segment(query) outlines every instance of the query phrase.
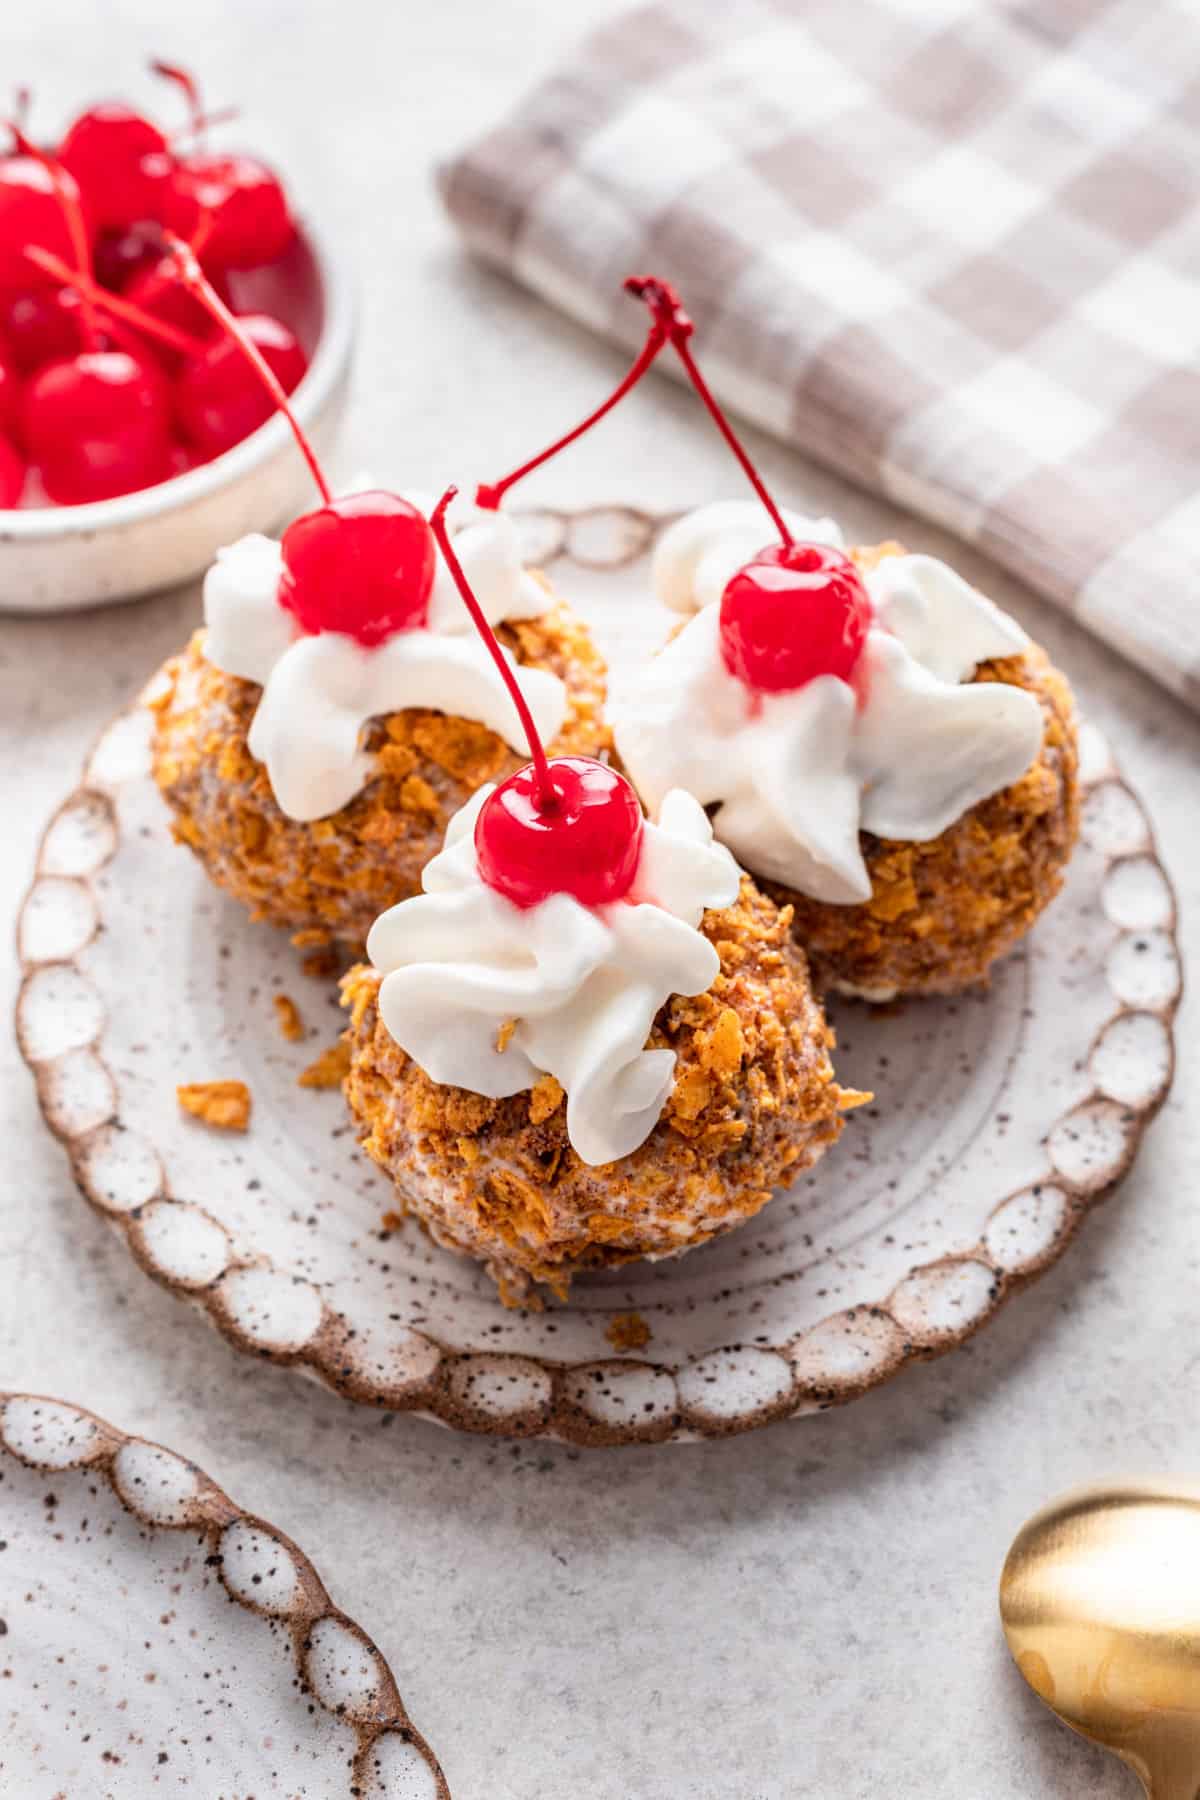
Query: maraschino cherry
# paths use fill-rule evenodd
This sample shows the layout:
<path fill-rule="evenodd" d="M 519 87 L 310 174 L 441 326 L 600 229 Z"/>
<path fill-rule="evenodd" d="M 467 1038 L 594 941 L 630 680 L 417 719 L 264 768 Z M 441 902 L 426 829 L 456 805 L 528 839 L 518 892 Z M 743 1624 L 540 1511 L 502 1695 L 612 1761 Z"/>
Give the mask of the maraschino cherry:
<path fill-rule="evenodd" d="M 152 122 L 121 101 L 92 105 L 73 122 L 59 148 L 58 159 L 77 182 L 94 227 L 105 230 L 120 230 L 141 221 L 164 218 L 172 198 L 175 167 L 165 135 Z"/>
<path fill-rule="evenodd" d="M 286 419 L 321 493 L 323 506 L 296 519 L 283 533 L 281 546 L 284 568 L 278 599 L 307 633 L 334 631 L 352 636 L 365 647 L 372 647 L 398 631 L 425 625 L 436 565 L 434 540 L 429 524 L 417 508 L 399 496 L 381 490 L 334 498 L 314 451 L 289 404 L 285 381 L 253 330 L 254 323 L 234 316 L 203 272 L 188 244 L 167 236 L 182 282 L 223 330 L 222 345 L 248 367 L 254 385 Z M 211 371 L 216 358 L 216 348 L 205 352 L 201 363 Z M 218 367 L 232 378 L 233 363 L 224 359 Z"/>
<path fill-rule="evenodd" d="M 121 286 L 122 295 L 134 305 L 191 335 L 211 340 L 216 324 L 208 311 L 180 279 L 177 261 L 171 253 L 163 255 L 163 232 L 157 227 L 157 251 L 152 261 L 139 265 Z M 213 230 L 213 219 L 206 213 L 186 241 L 203 268 L 203 252 Z M 232 298 L 225 277 L 217 270 L 208 275 L 225 306 L 232 306 Z M 289 393 L 305 370 L 280 369 L 277 360 L 275 365 Z M 302 359 L 295 337 L 289 331 L 290 347 Z"/>
<path fill-rule="evenodd" d="M 183 436 L 207 457 L 217 456 L 243 440 L 272 416 L 276 404 L 258 383 L 248 380 L 243 350 L 231 339 L 220 335 L 183 369 L 175 388 L 176 415 Z M 260 354 L 287 395 L 294 391 L 306 370 L 307 362 L 294 334 L 276 318 L 263 313 L 239 316 L 238 329 Z"/>
<path fill-rule="evenodd" d="M 202 218 L 210 220 L 210 230 L 204 250 L 204 262 L 213 269 L 243 269 L 274 261 L 288 247 L 294 228 L 283 186 L 272 170 L 257 157 L 240 153 L 213 153 L 202 147 L 176 160 L 168 222 L 177 234 L 191 241 Z M 191 109 L 191 130 L 202 137 L 206 122 L 198 85 L 190 72 L 173 64 L 153 63 L 155 72 L 176 83 L 183 90 Z"/>
<path fill-rule="evenodd" d="M 124 298 L 143 312 L 159 318 L 194 336 L 207 339 L 213 336 L 213 324 L 208 314 L 179 281 L 173 260 L 160 255 L 153 262 L 138 269 L 121 289 Z M 228 305 L 229 294 L 222 284 L 219 290 Z M 293 335 L 288 332 L 292 345 L 303 360 Z M 294 387 L 299 378 L 298 374 L 290 384 Z"/>
<path fill-rule="evenodd" d="M 23 436 L 32 460 L 39 466 L 47 495 L 59 504 L 77 504 L 105 499 L 156 484 L 168 476 L 170 461 L 170 399 L 161 373 L 147 360 L 124 350 L 91 349 L 48 365 L 32 377 L 26 389 L 23 412 Z"/>
<path fill-rule="evenodd" d="M 80 296 L 72 289 L 48 286 L 35 288 L 25 287 L 0 295 L 0 333 L 8 348 L 13 363 L 21 374 L 28 374 L 52 360 L 73 354 L 82 345 Z M 36 272 L 27 264 L 24 280 L 27 284 Z"/>
<path fill-rule="evenodd" d="M 688 344 L 694 328 L 671 285 L 653 276 L 628 278 L 625 289 L 645 302 L 679 357 L 697 393 L 749 479 L 781 541 L 760 551 L 728 581 L 720 603 L 720 645 L 725 666 L 753 693 L 792 691 L 825 674 L 852 682 L 872 618 L 870 599 L 853 561 L 836 548 L 795 540 L 752 462 L 706 384 Z"/>
<path fill-rule="evenodd" d="M 101 289 L 91 276 L 75 274 L 46 252 L 30 251 L 31 261 L 66 281 L 73 281 L 82 295 L 105 314 L 136 329 L 172 355 L 167 359 L 172 369 L 181 368 L 174 389 L 174 410 L 182 435 L 208 459 L 225 452 L 268 420 L 276 409 L 275 390 L 265 391 L 257 367 L 247 365 L 244 340 L 249 340 L 286 394 L 295 390 L 308 365 L 294 333 L 270 314 L 233 315 L 218 289 L 204 277 L 189 246 L 164 233 L 169 250 L 156 271 L 156 281 L 169 281 L 169 291 L 182 296 L 196 312 L 186 316 L 203 324 L 210 335 L 201 336 L 174 321 L 179 307 L 147 307 Z M 219 318 L 182 275 L 180 256 L 185 254 L 221 310 Z M 241 338 L 236 342 L 228 326 L 236 326 Z"/>
<path fill-rule="evenodd" d="M 789 538 L 785 544 L 768 546 L 734 574 L 721 595 L 720 641 L 724 665 L 750 689 L 762 692 L 793 691 L 824 674 L 851 681 L 871 623 L 871 605 L 853 560 L 834 547 L 813 543 L 799 543 Z"/>
<path fill-rule="evenodd" d="M 204 257 L 215 268 L 237 270 L 276 260 L 288 246 L 293 234 L 293 224 L 281 182 L 271 169 L 256 157 L 242 153 L 196 153 L 180 161 L 175 176 L 171 223 L 180 235 L 191 237 L 202 214 L 210 213 L 214 224 Z"/>
<path fill-rule="evenodd" d="M 42 158 L 31 149 L 0 159 L 0 290 L 26 290 L 35 284 L 36 277 L 25 257 L 28 245 L 42 246 L 64 259 L 71 259 L 74 249 L 59 197 L 60 186 L 68 185 L 77 202 L 79 195 L 74 179 L 64 171 L 57 180 Z"/>
<path fill-rule="evenodd" d="M 595 759 L 582 756 L 547 757 L 514 668 L 502 650 L 468 582 L 451 542 L 444 515 L 457 490 L 452 485 L 443 495 L 430 518 L 431 529 L 462 598 L 509 691 L 528 741 L 532 760 L 499 785 L 483 805 L 476 820 L 474 839 L 479 872 L 488 885 L 521 908 L 533 906 L 564 892 L 590 908 L 619 901 L 629 893 L 636 874 L 643 836 L 642 812 L 631 785 L 618 772 Z"/>
<path fill-rule="evenodd" d="M 374 647 L 398 631 L 425 627 L 437 558 L 428 524 L 419 510 L 401 497 L 381 490 L 334 498 L 324 488 L 325 505 L 295 520 L 282 535 L 285 572 L 278 597 L 307 633 L 333 630 L 349 634 L 366 647 Z"/>

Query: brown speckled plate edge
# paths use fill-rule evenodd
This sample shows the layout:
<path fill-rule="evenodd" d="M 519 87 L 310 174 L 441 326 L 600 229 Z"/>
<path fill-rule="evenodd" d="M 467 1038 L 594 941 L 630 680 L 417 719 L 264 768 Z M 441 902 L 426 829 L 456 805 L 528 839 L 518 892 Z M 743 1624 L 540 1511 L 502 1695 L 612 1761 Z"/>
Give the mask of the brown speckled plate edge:
<path fill-rule="evenodd" d="M 0 1390 L 0 1451 L 33 1470 L 56 1474 L 83 1467 L 105 1479 L 122 1506 L 151 1531 L 185 1531 L 202 1534 L 208 1545 L 209 1559 L 228 1595 L 237 1604 L 282 1627 L 290 1636 L 296 1679 L 315 1703 L 352 1726 L 358 1745 L 347 1776 L 346 1797 L 365 1792 L 372 1749 L 386 1733 L 398 1737 L 420 1755 L 434 1778 L 439 1800 L 452 1800 L 437 1757 L 410 1722 L 390 1667 L 368 1634 L 335 1606 L 311 1562 L 291 1538 L 260 1517 L 242 1509 L 192 1461 L 151 1440 L 118 1429 L 83 1407 L 46 1396 Z M 226 1535 L 234 1525 L 265 1536 L 290 1563 L 294 1577 L 292 1597 L 280 1608 L 265 1605 L 230 1576 L 222 1550 Z M 314 1629 L 326 1620 L 348 1634 L 362 1647 L 370 1673 L 369 1691 L 333 1706 L 311 1678 L 308 1665 Z M 117 1460 L 129 1446 L 143 1447 L 176 1465 L 192 1479 L 192 1489 L 174 1516 L 166 1519 L 141 1500 L 132 1482 L 122 1482 Z M 22 1409 L 25 1433 L 38 1434 L 37 1417 L 43 1415 L 49 1453 L 39 1457 L 8 1422 L 9 1409 Z"/>
<path fill-rule="evenodd" d="M 20 951 L 24 980 L 17 1004 L 17 1040 L 33 1073 L 45 1122 L 66 1146 L 80 1193 L 124 1236 L 135 1259 L 149 1275 L 200 1309 L 239 1350 L 292 1365 L 356 1402 L 417 1414 L 460 1429 L 510 1436 L 544 1435 L 587 1446 L 672 1441 L 721 1436 L 849 1402 L 895 1376 L 907 1364 L 943 1355 L 974 1335 L 1006 1301 L 1059 1260 L 1090 1211 L 1124 1177 L 1175 1073 L 1173 1024 L 1181 983 L 1150 1004 L 1128 1001 L 1110 977 L 1113 1010 L 1093 1039 L 1087 1066 L 1115 1026 L 1133 1021 L 1157 1030 L 1163 1049 L 1161 1079 L 1135 1101 L 1112 1096 L 1100 1082 L 1047 1132 L 1045 1177 L 997 1201 L 990 1218 L 1053 1194 L 1060 1213 L 1052 1236 L 1022 1261 L 1003 1255 L 988 1228 L 971 1250 L 922 1262 L 875 1302 L 847 1307 L 778 1346 L 732 1344 L 678 1366 L 630 1356 L 572 1364 L 515 1354 L 460 1352 L 422 1332 L 410 1333 L 418 1349 L 410 1379 L 378 1383 L 347 1367 L 345 1322 L 322 1302 L 319 1322 L 298 1347 L 266 1346 L 239 1326 L 222 1294 L 222 1283 L 243 1268 L 290 1279 L 272 1265 L 227 1263 L 200 1291 L 153 1264 L 138 1231 L 139 1219 L 149 1204 L 175 1205 L 160 1163 L 157 1187 L 134 1209 L 114 1213 L 90 1176 L 86 1151 L 97 1133 L 120 1123 L 119 1086 L 103 1059 L 103 1005 L 96 995 L 98 1024 L 92 1043 L 43 1060 L 31 1056 L 22 1022 L 22 999 L 37 970 L 52 966 L 71 970 L 83 986 L 90 983 L 77 961 L 101 923 L 91 880 L 116 851 L 117 825 L 112 792 L 140 769 L 122 769 L 117 777 L 98 768 L 106 745 L 137 712 L 136 704 L 108 727 L 84 765 L 82 780 L 45 829 L 34 878 L 18 919 L 18 943 L 42 882 L 76 884 L 81 922 L 69 953 L 36 957 Z M 1099 844 L 1106 870 L 1100 901 L 1115 939 L 1146 937 L 1147 926 L 1125 921 L 1107 905 L 1113 875 L 1127 865 L 1146 865 L 1161 884 L 1163 914 L 1149 929 L 1177 965 L 1175 896 L 1139 798 L 1121 777 L 1103 740 L 1090 730 L 1081 781 L 1086 806 L 1113 797 L 1130 820 L 1119 845 Z M 592 506 L 569 512 L 544 511 L 523 516 L 529 561 L 544 564 L 563 558 L 590 569 L 619 567 L 641 556 L 667 517 L 632 508 Z M 112 1089 L 107 1120 L 75 1133 L 56 1120 L 48 1100 L 58 1062 L 91 1058 L 93 1080 Z M 47 865 L 46 850 L 57 825 L 74 809 L 95 811 L 102 819 L 92 865 L 65 873 Z M 1113 1149 L 1081 1169 L 1054 1155 L 1055 1141 L 1110 1126 Z M 711 1405 L 714 1373 L 735 1370 L 742 1403 Z"/>

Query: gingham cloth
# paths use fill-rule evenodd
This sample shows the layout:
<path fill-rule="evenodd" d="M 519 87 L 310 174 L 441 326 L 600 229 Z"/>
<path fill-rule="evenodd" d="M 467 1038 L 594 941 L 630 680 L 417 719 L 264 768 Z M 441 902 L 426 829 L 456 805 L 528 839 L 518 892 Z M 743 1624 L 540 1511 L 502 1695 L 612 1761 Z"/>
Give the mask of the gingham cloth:
<path fill-rule="evenodd" d="M 509 119 L 440 172 L 443 199 L 471 247 L 586 323 L 632 347 L 645 333 L 640 309 L 619 292 L 623 275 L 650 270 L 677 282 L 698 325 L 696 344 L 712 384 L 728 405 L 845 474 L 956 531 L 1058 602 L 1173 690 L 1200 703 L 1200 0 L 669 0 L 626 14 L 596 34 Z"/>

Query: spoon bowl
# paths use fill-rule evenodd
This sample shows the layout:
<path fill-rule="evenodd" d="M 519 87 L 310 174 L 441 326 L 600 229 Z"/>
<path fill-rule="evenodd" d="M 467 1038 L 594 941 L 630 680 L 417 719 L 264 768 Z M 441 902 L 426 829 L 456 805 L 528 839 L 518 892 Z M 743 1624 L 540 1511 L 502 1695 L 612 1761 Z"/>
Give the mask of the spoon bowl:
<path fill-rule="evenodd" d="M 1072 1729 L 1113 1751 L 1139 1776 L 1150 1800 L 1196 1800 L 1200 1787 L 1200 1484 L 1170 1481 L 1131 1481 L 1076 1489 L 1049 1504 L 1023 1526 L 1008 1553 L 1000 1583 L 1000 1611 L 1007 1643 L 1019 1670 L 1036 1694 Z"/>

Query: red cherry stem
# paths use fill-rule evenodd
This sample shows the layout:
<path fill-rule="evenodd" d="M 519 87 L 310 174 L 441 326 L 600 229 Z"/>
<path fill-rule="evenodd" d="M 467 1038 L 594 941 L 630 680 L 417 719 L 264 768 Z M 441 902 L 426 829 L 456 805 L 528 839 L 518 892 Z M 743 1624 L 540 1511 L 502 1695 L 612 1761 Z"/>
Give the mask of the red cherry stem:
<path fill-rule="evenodd" d="M 494 511 L 508 489 L 590 430 L 639 382 L 666 343 L 669 335 L 661 322 L 656 318 L 652 323 L 645 344 L 628 372 L 606 399 L 578 425 L 495 484 L 480 484 L 476 492 L 476 505 Z"/>
<path fill-rule="evenodd" d="M 192 73 L 184 67 L 163 60 L 151 59 L 149 66 L 153 73 L 173 83 L 182 91 L 189 108 L 189 123 L 186 129 L 195 136 L 203 132 L 204 116 L 199 85 Z"/>
<path fill-rule="evenodd" d="M 208 347 L 204 341 L 145 311 L 140 307 L 101 287 L 92 277 L 81 275 L 51 253 L 37 246 L 26 246 L 26 257 L 47 273 L 79 292 L 87 302 L 115 318 L 135 327 L 146 335 L 156 339 L 179 354 L 192 358 L 202 356 Z"/>
<path fill-rule="evenodd" d="M 167 135 L 168 144 L 173 148 L 181 141 L 193 137 L 199 137 L 202 141 L 211 127 L 235 121 L 241 116 L 241 108 L 235 105 L 228 105 L 209 112 L 203 112 Z"/>
<path fill-rule="evenodd" d="M 531 713 L 511 663 L 504 653 L 472 590 L 453 547 L 445 520 L 446 510 L 459 491 L 452 484 L 444 493 L 430 516 L 430 526 L 462 599 L 511 696 L 527 739 L 536 775 L 537 788 L 536 803 L 542 813 L 551 813 L 558 808 L 560 797 L 553 784 L 546 754 Z"/>
<path fill-rule="evenodd" d="M 69 235 L 78 273 L 81 278 L 80 289 L 91 280 L 92 266 L 90 242 L 77 192 L 64 180 L 62 167 L 55 158 L 35 144 L 26 135 L 21 125 L 14 120 L 9 123 L 16 148 L 24 155 L 38 161 L 49 174 Z M 100 348 L 101 336 L 94 303 L 84 293 L 83 328 L 86 349 L 93 350 Z"/>
<path fill-rule="evenodd" d="M 694 325 L 671 284 L 655 276 L 631 276 L 623 283 L 625 291 L 647 303 L 656 322 L 678 355 L 692 384 L 768 513 L 784 545 L 789 547 L 795 542 L 776 504 L 708 386 L 693 356 L 688 342 L 694 330 Z"/>
<path fill-rule="evenodd" d="M 160 60 L 152 60 L 149 66 L 153 73 L 172 82 L 181 89 L 188 104 L 190 116 L 187 123 L 169 135 L 168 142 L 173 146 L 182 137 L 195 137 L 203 141 L 209 128 L 236 119 L 240 114 L 240 108 L 231 105 L 209 112 L 204 110 L 198 81 L 187 68 Z"/>
<path fill-rule="evenodd" d="M 331 504 L 333 495 L 311 443 L 295 416 L 286 393 L 275 374 L 205 275 L 191 247 L 174 233 L 164 232 L 164 239 L 168 253 L 174 258 L 181 282 L 205 308 L 222 329 L 237 346 L 266 389 L 278 410 L 287 421 L 325 504 Z"/>

